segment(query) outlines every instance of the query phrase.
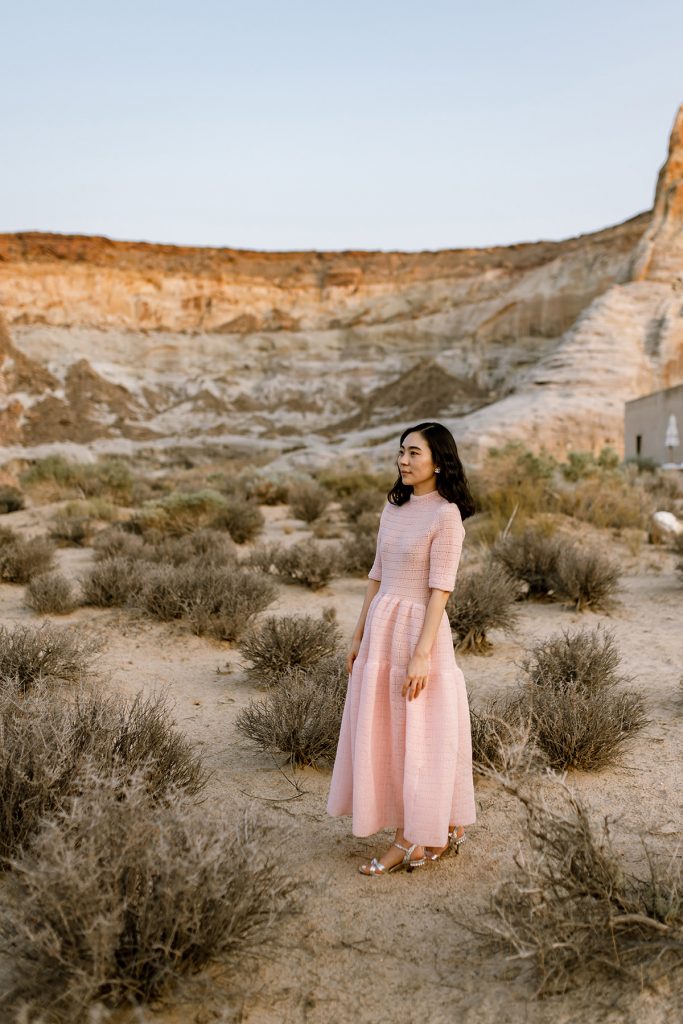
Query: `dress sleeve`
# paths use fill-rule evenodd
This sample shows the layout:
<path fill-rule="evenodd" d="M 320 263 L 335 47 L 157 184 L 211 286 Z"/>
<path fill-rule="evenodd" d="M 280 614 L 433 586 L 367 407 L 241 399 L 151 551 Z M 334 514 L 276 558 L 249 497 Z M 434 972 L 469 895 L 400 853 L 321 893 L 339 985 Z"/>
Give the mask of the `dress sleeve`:
<path fill-rule="evenodd" d="M 441 514 L 431 543 L 430 556 L 429 587 L 451 592 L 454 588 L 458 566 L 460 559 L 465 532 L 459 509 L 454 503 L 449 503 Z"/>
<path fill-rule="evenodd" d="M 381 545 L 381 534 L 383 515 L 381 515 L 377 537 L 375 558 L 371 569 L 368 574 L 368 578 L 381 582 L 382 574 Z"/>

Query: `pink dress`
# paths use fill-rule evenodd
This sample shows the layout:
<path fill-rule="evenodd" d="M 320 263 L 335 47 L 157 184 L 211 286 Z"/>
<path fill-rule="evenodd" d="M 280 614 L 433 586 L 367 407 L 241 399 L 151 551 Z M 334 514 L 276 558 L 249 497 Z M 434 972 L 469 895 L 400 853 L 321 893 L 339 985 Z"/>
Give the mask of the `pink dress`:
<path fill-rule="evenodd" d="M 467 825 L 476 821 L 473 779 L 470 716 L 464 676 L 456 662 L 449 622 L 445 610 L 432 648 L 427 686 L 412 702 L 401 695 L 409 660 L 420 636 L 431 588 L 453 590 L 465 532 L 458 506 L 433 491 L 423 495 L 413 495 L 400 507 L 387 502 L 381 515 L 375 560 L 368 577 L 382 582 L 369 607 L 362 640 L 349 680 L 326 811 L 333 816 L 352 815 L 352 834 L 366 836 L 387 828 L 402 827 L 407 840 L 424 845 L 445 846 L 449 823 Z"/>

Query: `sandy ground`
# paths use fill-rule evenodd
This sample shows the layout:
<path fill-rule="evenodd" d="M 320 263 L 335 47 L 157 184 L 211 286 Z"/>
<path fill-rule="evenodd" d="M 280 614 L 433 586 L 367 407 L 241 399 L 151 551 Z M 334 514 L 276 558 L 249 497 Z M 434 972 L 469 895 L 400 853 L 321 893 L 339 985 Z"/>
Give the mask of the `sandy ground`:
<path fill-rule="evenodd" d="M 464 1024 L 623 1022 L 670 1024 L 683 1018 L 683 998 L 671 980 L 643 993 L 613 982 L 538 1001 L 530 978 L 468 930 L 480 926 L 493 886 L 512 870 L 514 854 L 522 838 L 519 810 L 514 800 L 488 782 L 477 782 L 478 820 L 460 854 L 416 872 L 376 879 L 359 876 L 356 865 L 384 847 L 390 833 L 364 839 L 351 836 L 349 819 L 330 819 L 324 811 L 330 772 L 310 769 L 296 772 L 297 794 L 289 767 L 283 772 L 234 730 L 235 715 L 258 691 L 243 679 L 239 652 L 230 645 L 197 638 L 183 626 L 150 623 L 119 611 L 82 609 L 53 621 L 74 624 L 103 637 L 102 685 L 125 694 L 162 691 L 172 698 L 179 724 L 200 747 L 214 772 L 208 803 L 232 812 L 254 804 L 290 832 L 281 856 L 305 889 L 305 910 L 282 929 L 272 960 L 240 970 L 234 998 L 116 1017 L 122 1022 L 145 1019 L 160 1024 L 216 1020 L 261 1024 L 383 1024 L 390 1021 L 430 1024 L 460 1021 Z M 575 613 L 557 605 L 525 604 L 514 635 L 491 634 L 495 645 L 492 657 L 457 656 L 476 702 L 512 685 L 524 646 L 563 628 L 601 623 L 614 630 L 624 672 L 646 693 L 651 724 L 639 735 L 618 767 L 596 773 L 570 772 L 569 780 L 589 803 L 597 819 L 609 814 L 616 842 L 631 867 L 643 868 L 644 859 L 638 836 L 643 833 L 653 850 L 673 852 L 681 841 L 683 814 L 683 710 L 678 682 L 683 672 L 683 582 L 674 570 L 675 558 L 668 551 L 643 545 L 637 555 L 605 530 L 601 539 L 624 568 L 619 607 L 610 614 Z M 268 613 L 315 612 L 333 604 L 345 637 L 351 635 L 366 589 L 363 579 L 343 579 L 315 594 L 296 586 L 279 585 L 279 599 Z M 22 603 L 23 587 L 0 586 L 0 620 L 6 624 L 39 621 Z M 288 518 L 286 507 L 265 508 L 268 540 L 293 540 L 305 535 L 302 524 Z M 3 518 L 3 522 L 32 533 L 44 522 L 51 509 L 28 509 Z M 61 566 L 75 578 L 92 561 L 90 550 L 63 549 L 58 553 Z M 473 556 L 465 547 L 462 566 Z"/>

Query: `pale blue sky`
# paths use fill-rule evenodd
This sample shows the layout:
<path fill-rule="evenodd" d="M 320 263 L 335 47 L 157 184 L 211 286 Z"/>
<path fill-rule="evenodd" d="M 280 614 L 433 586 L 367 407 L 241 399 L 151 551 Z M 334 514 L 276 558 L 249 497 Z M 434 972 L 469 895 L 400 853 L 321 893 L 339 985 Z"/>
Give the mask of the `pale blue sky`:
<path fill-rule="evenodd" d="M 261 249 L 432 249 L 563 238 L 616 223 L 650 207 L 675 111 L 683 98 L 683 3 L 679 0 L 576 0 L 572 4 L 541 0 L 418 0 L 343 0 L 239 0 L 108 0 L 22 0 L 2 14 L 3 84 L 0 97 L 4 150 L 0 163 L 1 231 L 34 230 L 107 235 L 114 238 Z"/>

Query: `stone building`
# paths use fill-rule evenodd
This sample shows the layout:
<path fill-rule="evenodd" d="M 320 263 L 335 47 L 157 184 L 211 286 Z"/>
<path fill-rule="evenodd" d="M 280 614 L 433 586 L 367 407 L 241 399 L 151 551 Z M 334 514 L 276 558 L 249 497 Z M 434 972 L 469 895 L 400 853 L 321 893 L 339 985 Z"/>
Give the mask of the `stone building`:
<path fill-rule="evenodd" d="M 683 464 L 683 383 L 679 385 L 665 389 L 625 402 L 624 439 L 624 450 L 625 458 L 645 458 L 654 460 L 657 464 L 670 463 Z"/>

